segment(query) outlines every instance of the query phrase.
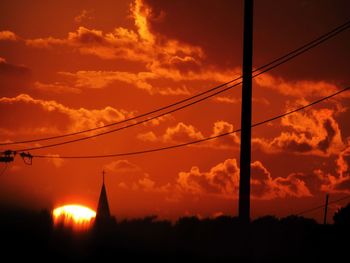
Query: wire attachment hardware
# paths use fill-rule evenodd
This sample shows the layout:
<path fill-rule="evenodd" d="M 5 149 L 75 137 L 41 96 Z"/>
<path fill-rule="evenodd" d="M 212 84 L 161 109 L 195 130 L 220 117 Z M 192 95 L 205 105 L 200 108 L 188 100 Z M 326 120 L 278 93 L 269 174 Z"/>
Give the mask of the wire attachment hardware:
<path fill-rule="evenodd" d="M 16 151 L 9 150 L 5 150 L 7 151 L 1 152 L 0 161 L 0 162 L 9 163 L 14 161 L 14 158 L 16 154 Z"/>
<path fill-rule="evenodd" d="M 32 161 L 33 157 L 29 152 L 25 153 L 26 152 L 21 152 L 20 155 L 22 158 L 25 164 L 30 165 L 32 165 Z"/>

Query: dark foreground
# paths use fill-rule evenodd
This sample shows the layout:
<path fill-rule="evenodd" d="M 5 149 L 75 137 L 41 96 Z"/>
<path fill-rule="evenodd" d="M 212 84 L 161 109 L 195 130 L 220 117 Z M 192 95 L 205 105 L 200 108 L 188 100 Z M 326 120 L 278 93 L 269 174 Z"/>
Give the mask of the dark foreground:
<path fill-rule="evenodd" d="M 194 217 L 181 218 L 174 225 L 167 221 L 159 221 L 152 217 L 127 221 L 114 221 L 97 226 L 88 232 L 76 233 L 69 229 L 61 227 L 53 227 L 51 215 L 47 212 L 36 212 L 2 209 L 0 213 L 0 233 L 1 243 L 0 252 L 0 262 L 12 262 L 22 259 L 27 261 L 64 262 L 85 262 L 89 261 L 98 262 L 132 262 L 136 261 L 147 262 L 271 262 L 348 262 L 349 255 L 350 225 L 349 216 L 340 218 L 334 225 L 321 225 L 310 219 L 294 216 L 279 219 L 269 216 L 258 219 L 247 225 L 240 224 L 237 218 L 224 216 L 213 219 L 206 219 L 200 220 Z"/>

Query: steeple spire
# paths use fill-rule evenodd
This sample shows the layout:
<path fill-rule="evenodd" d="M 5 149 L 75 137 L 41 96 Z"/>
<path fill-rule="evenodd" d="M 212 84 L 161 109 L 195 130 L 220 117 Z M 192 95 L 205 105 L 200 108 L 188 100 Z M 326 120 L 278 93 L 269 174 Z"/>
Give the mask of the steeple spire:
<path fill-rule="evenodd" d="M 110 219 L 111 215 L 110 216 L 110 211 L 108 201 L 105 185 L 105 172 L 103 169 L 102 174 L 102 186 L 98 203 L 96 218 L 98 220 Z"/>

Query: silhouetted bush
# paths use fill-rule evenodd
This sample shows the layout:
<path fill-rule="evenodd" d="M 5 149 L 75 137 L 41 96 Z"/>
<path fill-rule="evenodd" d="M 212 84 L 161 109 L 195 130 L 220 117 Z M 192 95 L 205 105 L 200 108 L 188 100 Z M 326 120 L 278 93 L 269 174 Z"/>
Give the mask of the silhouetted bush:
<path fill-rule="evenodd" d="M 338 210 L 334 215 L 333 218 L 335 224 L 348 225 L 350 226 L 350 203 L 345 207 L 343 207 L 339 209 Z"/>
<path fill-rule="evenodd" d="M 250 224 L 241 224 L 237 217 L 223 216 L 212 218 L 199 219 L 195 217 L 183 217 L 173 224 L 169 221 L 159 220 L 154 216 L 136 219 L 117 221 L 113 219 L 95 225 L 91 231 L 77 233 L 71 229 L 61 226 L 53 226 L 49 211 L 34 212 L 17 209 L 0 209 L 0 237 L 2 241 L 1 254 L 4 258 L 8 255 L 12 261 L 19 261 L 23 256 L 27 262 L 30 258 L 36 261 L 85 262 L 90 261 L 97 262 L 105 260 L 127 262 L 139 261 L 168 262 L 275 262 L 320 261 L 326 260 L 333 262 L 347 256 L 347 243 L 340 241 L 349 237 L 349 205 L 334 214 L 335 225 L 318 225 L 315 220 L 293 215 L 280 219 L 273 216 L 266 216 L 256 219 Z"/>

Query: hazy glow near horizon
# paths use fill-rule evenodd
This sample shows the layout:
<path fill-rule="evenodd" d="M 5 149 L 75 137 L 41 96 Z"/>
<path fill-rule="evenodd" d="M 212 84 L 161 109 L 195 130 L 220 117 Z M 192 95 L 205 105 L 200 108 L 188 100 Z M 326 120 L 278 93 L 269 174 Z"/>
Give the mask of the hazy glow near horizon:
<path fill-rule="evenodd" d="M 91 221 L 96 217 L 96 212 L 93 210 L 87 207 L 77 204 L 68 204 L 70 205 L 65 205 L 54 209 L 52 213 L 53 215 L 55 225 L 56 224 L 61 224 L 61 223 L 66 226 L 70 226 L 76 229 L 87 228 L 91 225 Z"/>

